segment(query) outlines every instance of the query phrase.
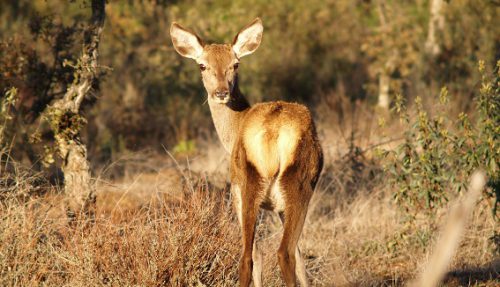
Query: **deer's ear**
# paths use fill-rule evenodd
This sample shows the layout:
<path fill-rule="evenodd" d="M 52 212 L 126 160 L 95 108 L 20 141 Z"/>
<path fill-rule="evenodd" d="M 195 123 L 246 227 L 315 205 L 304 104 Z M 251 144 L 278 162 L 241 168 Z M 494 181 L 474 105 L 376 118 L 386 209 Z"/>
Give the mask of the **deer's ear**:
<path fill-rule="evenodd" d="M 248 55 L 254 52 L 259 46 L 261 42 L 263 31 L 263 27 L 262 22 L 260 18 L 257 18 L 239 32 L 234 38 L 232 48 L 238 58 Z"/>
<path fill-rule="evenodd" d="M 188 58 L 196 59 L 200 57 L 203 51 L 203 41 L 193 32 L 189 30 L 174 22 L 171 26 L 170 33 L 174 48 L 181 55 Z"/>

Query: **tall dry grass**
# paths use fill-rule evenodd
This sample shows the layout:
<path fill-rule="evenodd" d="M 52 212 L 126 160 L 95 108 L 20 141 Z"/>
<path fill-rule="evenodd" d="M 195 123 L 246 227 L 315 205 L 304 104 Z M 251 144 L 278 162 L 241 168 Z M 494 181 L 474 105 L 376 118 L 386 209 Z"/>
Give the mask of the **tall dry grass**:
<path fill-rule="evenodd" d="M 60 191 L 26 169 L 16 168 L 0 174 L 0 286 L 236 286 L 240 251 L 240 230 L 232 208 L 227 187 L 228 173 L 228 158 L 215 140 L 199 144 L 199 153 L 188 157 L 176 157 L 147 153 L 134 154 L 102 170 L 97 182 L 97 197 L 96 216 L 93 222 L 82 219 L 68 221 L 62 204 L 64 197 Z M 342 108 L 347 115 L 354 110 L 357 114 L 339 120 L 326 116 L 317 122 L 325 151 L 326 165 L 311 203 L 300 244 L 312 286 L 403 286 L 423 271 L 439 233 L 438 227 L 446 220 L 448 205 L 438 209 L 435 220 L 420 216 L 410 223 L 395 203 L 380 164 L 371 151 L 372 147 L 398 132 L 397 125 L 385 129 L 385 136 L 370 110 L 354 102 L 346 102 Z M 500 264 L 498 223 L 492 218 L 488 201 L 482 200 L 475 207 L 458 249 L 451 262 L 444 280 L 446 286 L 498 286 Z M 257 234 L 264 257 L 264 286 L 283 286 L 276 254 L 282 234 L 281 221 L 271 212 L 261 212 Z M 335 128 L 344 130 L 342 135 Z"/>
<path fill-rule="evenodd" d="M 13 197 L 3 201 L 0 210 L 0 266 L 0 286 L 31 286 L 41 284 L 51 286 L 151 286 L 155 285 L 170 286 L 194 286 L 202 283 L 207 286 L 231 286 L 235 284 L 238 258 L 238 228 L 232 215 L 229 204 L 223 193 L 212 191 L 201 181 L 184 190 L 182 198 L 173 201 L 160 195 L 136 206 L 127 202 L 136 198 L 126 195 L 124 190 L 119 196 L 121 200 L 113 200 L 112 195 L 100 195 L 95 222 L 83 220 L 67 221 L 60 203 L 63 197 L 55 190 L 41 197 L 22 199 Z"/>

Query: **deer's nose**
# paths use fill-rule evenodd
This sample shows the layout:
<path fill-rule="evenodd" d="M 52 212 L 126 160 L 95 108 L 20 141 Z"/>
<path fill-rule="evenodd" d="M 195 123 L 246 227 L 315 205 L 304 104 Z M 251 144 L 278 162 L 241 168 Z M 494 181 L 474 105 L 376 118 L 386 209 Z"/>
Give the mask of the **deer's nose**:
<path fill-rule="evenodd" d="M 223 100 L 227 97 L 229 96 L 229 91 L 227 90 L 219 90 L 215 92 L 215 96 L 221 100 Z"/>

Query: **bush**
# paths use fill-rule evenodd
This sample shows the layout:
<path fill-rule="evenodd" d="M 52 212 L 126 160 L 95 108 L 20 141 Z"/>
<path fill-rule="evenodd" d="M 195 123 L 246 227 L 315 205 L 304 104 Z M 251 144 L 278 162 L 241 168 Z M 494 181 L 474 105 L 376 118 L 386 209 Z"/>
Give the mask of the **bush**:
<path fill-rule="evenodd" d="M 393 110 L 398 114 L 405 128 L 404 141 L 395 150 L 386 150 L 382 152 L 386 159 L 385 169 L 389 172 L 391 184 L 396 187 L 394 194 L 394 198 L 411 216 L 422 211 L 433 215 L 433 210 L 464 189 L 468 178 L 475 169 L 484 169 L 489 177 L 490 196 L 497 195 L 492 214 L 496 217 L 499 200 L 499 185 L 500 175 L 498 169 L 500 158 L 500 60 L 495 68 L 493 76 L 487 76 L 485 71 L 484 62 L 480 61 L 479 70 L 482 76 L 481 87 L 475 99 L 476 109 L 476 121 L 471 121 L 466 113 L 461 113 L 456 120 L 447 115 L 449 100 L 448 90 L 444 87 L 440 93 L 435 115 L 431 115 L 423 109 L 421 97 L 416 97 L 415 102 L 417 115 L 415 119 L 411 118 L 403 101 L 403 96 L 398 96 Z"/>

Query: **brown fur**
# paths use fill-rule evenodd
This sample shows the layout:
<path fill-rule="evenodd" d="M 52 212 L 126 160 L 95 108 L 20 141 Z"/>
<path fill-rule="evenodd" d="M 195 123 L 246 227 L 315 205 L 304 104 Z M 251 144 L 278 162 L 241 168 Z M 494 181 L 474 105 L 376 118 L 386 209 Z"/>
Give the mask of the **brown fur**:
<path fill-rule="evenodd" d="M 295 286 L 297 273 L 302 285 L 307 285 L 305 269 L 297 244 L 301 234 L 309 203 L 323 166 L 323 155 L 310 112 L 305 106 L 294 103 L 279 102 L 262 103 L 250 106 L 238 87 L 237 69 L 234 65 L 239 63 L 239 57 L 252 53 L 259 46 L 262 35 L 262 25 L 260 19 L 256 19 L 236 36 L 233 45 L 223 44 L 203 45 L 198 36 L 185 34 L 187 30 L 174 23 L 171 30 L 174 46 L 181 55 L 195 59 L 201 65 L 203 82 L 208 94 L 208 101 L 217 132 L 226 150 L 231 153 L 231 179 L 234 204 L 242 230 L 242 256 L 240 262 L 240 286 L 249 286 L 253 274 L 254 286 L 260 286 L 261 258 L 254 241 L 255 235 L 256 219 L 260 208 L 270 209 L 278 213 L 283 222 L 284 228 L 283 237 L 278 251 L 278 260 L 286 286 Z M 221 92 L 229 92 L 227 97 L 220 97 Z"/>
<path fill-rule="evenodd" d="M 235 144 L 233 148 L 231 167 L 231 183 L 241 187 L 242 206 L 243 254 L 241 263 L 241 285 L 246 286 L 251 274 L 252 252 L 256 216 L 258 209 L 262 207 L 280 212 L 284 221 L 284 233 L 278 253 L 279 264 L 287 286 L 295 286 L 296 282 L 295 276 L 296 262 L 295 254 L 298 242 L 307 212 L 308 204 L 322 168 L 322 154 L 313 123 L 308 111 L 304 106 L 281 102 L 257 104 L 248 110 L 245 116 Z M 296 146 L 285 160 L 284 164 L 273 159 L 279 153 L 277 141 L 280 135 L 280 130 L 284 127 L 297 131 Z M 284 209 L 279 209 L 272 197 L 265 183 L 269 181 L 277 181 L 283 193 Z M 250 137 L 254 134 L 247 132 L 257 126 L 263 134 L 263 146 L 245 145 L 245 137 Z M 264 163 L 251 157 L 257 154 L 270 160 Z"/>

